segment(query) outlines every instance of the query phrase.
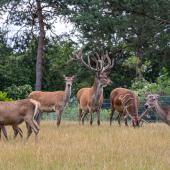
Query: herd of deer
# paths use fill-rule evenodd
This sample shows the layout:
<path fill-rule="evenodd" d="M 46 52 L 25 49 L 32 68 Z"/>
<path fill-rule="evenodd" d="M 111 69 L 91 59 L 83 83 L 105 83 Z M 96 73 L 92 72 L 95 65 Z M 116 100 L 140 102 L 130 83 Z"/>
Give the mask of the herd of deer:
<path fill-rule="evenodd" d="M 0 102 L 0 139 L 1 137 L 1 130 L 7 140 L 8 138 L 7 133 L 5 127 L 7 125 L 11 125 L 13 129 L 15 138 L 18 134 L 23 137 L 22 130 L 17 126 L 23 122 L 27 123 L 26 124 L 27 132 L 27 140 L 33 131 L 35 134 L 36 138 L 39 131 L 40 117 L 41 112 L 51 112 L 55 111 L 57 118 L 57 126 L 59 126 L 61 121 L 61 115 L 65 106 L 69 103 L 74 76 L 68 77 L 64 76 L 65 82 L 65 91 L 46 92 L 38 91 L 33 91 L 28 97 L 28 99 L 6 102 Z M 108 53 L 101 55 L 97 53 L 93 56 L 88 54 L 87 61 L 83 59 L 82 49 L 75 53 L 71 60 L 78 60 L 85 66 L 96 73 L 95 75 L 94 82 L 92 87 L 85 88 L 81 88 L 77 93 L 78 108 L 79 116 L 79 123 L 84 124 L 84 118 L 89 112 L 90 116 L 90 126 L 93 122 L 93 113 L 96 112 L 97 118 L 97 124 L 100 125 L 100 111 L 103 101 L 103 88 L 112 83 L 112 82 L 108 77 L 109 72 L 113 68 L 114 64 L 113 60 L 109 57 Z M 120 124 L 121 117 L 124 117 L 125 125 L 128 125 L 128 117 L 130 117 L 132 121 L 134 127 L 138 126 L 143 116 L 147 115 L 147 110 L 152 108 L 162 120 L 170 126 L 170 108 L 163 108 L 159 103 L 158 99 L 158 95 L 147 93 L 145 105 L 146 111 L 139 116 L 138 117 L 138 112 L 139 100 L 137 95 L 132 91 L 128 89 L 122 88 L 116 88 L 111 91 L 110 96 L 111 109 L 110 118 L 110 125 L 111 125 L 114 112 L 117 111 L 118 113 L 118 123 Z"/>

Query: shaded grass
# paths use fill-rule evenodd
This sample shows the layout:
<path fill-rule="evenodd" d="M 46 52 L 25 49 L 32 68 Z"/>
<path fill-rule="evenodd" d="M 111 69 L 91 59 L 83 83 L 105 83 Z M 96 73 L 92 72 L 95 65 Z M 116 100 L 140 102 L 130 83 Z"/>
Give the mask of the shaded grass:
<path fill-rule="evenodd" d="M 15 140 L 12 139 L 12 131 L 10 127 L 8 129 L 11 139 L 7 142 L 3 139 L 0 144 L 1 149 L 0 154 L 0 170 L 48 170 L 65 169 L 74 170 L 78 169 L 85 170 L 98 169 L 96 170 L 104 169 L 108 170 L 112 169 L 119 170 L 170 170 L 170 128 L 164 124 L 160 123 L 144 125 L 144 127 L 135 129 L 131 127 L 126 128 L 125 126 L 119 127 L 116 122 L 110 127 L 107 122 L 102 122 L 101 126 L 98 128 L 95 121 L 93 127 L 89 127 L 89 123 L 84 126 L 79 126 L 77 122 L 62 122 L 60 127 L 58 129 L 54 121 L 43 121 L 41 124 L 41 130 L 39 136 L 39 140 L 37 144 L 35 144 L 34 135 L 32 135 L 29 141 L 21 140 L 19 137 Z M 25 133 L 25 126 L 21 125 Z"/>

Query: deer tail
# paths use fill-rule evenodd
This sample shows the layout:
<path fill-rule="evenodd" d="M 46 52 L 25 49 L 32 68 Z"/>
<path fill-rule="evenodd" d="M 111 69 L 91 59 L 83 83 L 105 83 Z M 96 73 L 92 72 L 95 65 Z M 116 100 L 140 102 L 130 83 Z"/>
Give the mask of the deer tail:
<path fill-rule="evenodd" d="M 30 98 L 30 102 L 34 104 L 35 108 L 33 118 L 34 120 L 36 116 L 37 117 L 39 113 L 40 104 L 41 103 L 35 100 L 31 99 Z"/>

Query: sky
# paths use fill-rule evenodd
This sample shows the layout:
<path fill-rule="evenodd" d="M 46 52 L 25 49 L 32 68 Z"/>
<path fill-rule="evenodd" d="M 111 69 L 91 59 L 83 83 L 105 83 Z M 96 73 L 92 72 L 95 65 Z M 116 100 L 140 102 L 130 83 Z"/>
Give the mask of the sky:
<path fill-rule="evenodd" d="M 65 20 L 59 19 L 58 19 L 54 25 L 55 28 L 53 30 L 55 34 L 59 36 L 67 33 L 67 34 L 71 33 L 71 32 L 73 29 L 73 24 L 68 22 L 67 23 L 63 21 Z M 20 30 L 21 27 L 19 26 L 11 25 L 9 26 L 8 27 L 8 31 L 9 31 L 7 36 L 8 38 L 12 38 L 18 31 L 19 29 L 21 34 L 23 30 Z M 3 24 L 7 15 L 3 15 L 0 19 L 0 27 L 7 27 Z M 77 41 L 77 38 L 74 36 L 73 36 L 70 38 L 74 40 L 72 41 Z M 47 37 L 50 33 L 48 30 L 46 33 Z"/>

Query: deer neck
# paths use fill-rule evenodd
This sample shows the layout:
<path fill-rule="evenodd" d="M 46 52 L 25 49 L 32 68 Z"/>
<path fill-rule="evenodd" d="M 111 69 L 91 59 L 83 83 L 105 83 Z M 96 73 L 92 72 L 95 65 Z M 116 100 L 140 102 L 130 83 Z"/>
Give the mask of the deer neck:
<path fill-rule="evenodd" d="M 66 84 L 65 88 L 63 100 L 63 104 L 64 106 L 69 102 L 71 94 L 71 86 L 67 86 Z"/>
<path fill-rule="evenodd" d="M 162 108 L 158 102 L 157 102 L 154 107 L 155 110 L 157 114 L 160 118 L 161 119 L 165 121 L 166 119 L 166 114 L 164 110 Z"/>
<path fill-rule="evenodd" d="M 95 105 L 97 105 L 99 102 L 100 97 L 103 95 L 103 86 L 101 86 L 100 82 L 96 77 L 93 85 L 92 88 L 92 94 L 91 98 L 92 96 L 91 100 L 92 98 L 92 103 Z"/>
<path fill-rule="evenodd" d="M 138 116 L 138 110 L 137 101 L 136 97 L 132 94 L 128 94 L 124 96 L 128 96 L 125 98 L 127 100 L 124 100 L 124 104 L 127 112 L 128 112 L 129 115 L 134 116 Z"/>

